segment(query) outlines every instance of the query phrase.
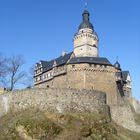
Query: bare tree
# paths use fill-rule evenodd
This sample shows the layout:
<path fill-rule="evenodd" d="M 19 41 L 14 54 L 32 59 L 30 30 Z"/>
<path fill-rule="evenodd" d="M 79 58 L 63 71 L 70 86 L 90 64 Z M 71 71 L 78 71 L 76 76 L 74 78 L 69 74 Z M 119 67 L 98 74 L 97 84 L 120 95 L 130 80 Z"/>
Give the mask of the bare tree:
<path fill-rule="evenodd" d="M 30 83 L 29 81 L 30 85 L 28 86 L 32 87 L 33 86 L 34 76 L 34 66 L 32 66 L 29 71 L 29 79 Z"/>
<path fill-rule="evenodd" d="M 2 83 L 2 80 L 6 73 L 6 58 L 4 58 L 0 53 L 0 83 Z"/>
<path fill-rule="evenodd" d="M 29 70 L 28 74 L 26 76 L 25 84 L 23 84 L 27 87 L 25 88 L 29 88 L 33 87 L 33 83 L 34 79 L 33 81 L 34 73 L 34 66 L 32 66 Z"/>
<path fill-rule="evenodd" d="M 22 66 L 24 63 L 22 56 L 14 56 L 10 58 L 7 60 L 7 67 L 6 65 L 7 74 L 6 78 L 8 83 L 9 83 L 9 87 L 11 91 L 14 89 L 16 84 L 20 82 L 25 78 L 26 74 L 21 68 L 22 68 Z"/>

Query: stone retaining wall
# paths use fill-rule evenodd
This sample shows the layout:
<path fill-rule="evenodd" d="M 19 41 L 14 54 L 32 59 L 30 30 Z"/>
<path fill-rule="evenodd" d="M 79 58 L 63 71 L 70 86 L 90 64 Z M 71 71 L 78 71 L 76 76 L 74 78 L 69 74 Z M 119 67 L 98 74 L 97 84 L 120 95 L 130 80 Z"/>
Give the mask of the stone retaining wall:
<path fill-rule="evenodd" d="M 86 90 L 66 89 L 39 89 L 35 88 L 37 89 L 32 89 L 22 90 L 6 93 L 2 95 L 0 95 L 0 116 L 2 116 L 9 112 L 10 111 L 15 111 L 15 112 L 30 108 L 37 108 L 43 111 L 55 111 L 60 113 L 72 111 L 83 111 L 92 112 L 103 113 L 107 115 L 109 114 L 109 108 L 106 104 L 106 95 L 105 93 L 91 90 L 92 91 Z"/>
<path fill-rule="evenodd" d="M 140 126 L 135 123 L 134 114 L 131 109 L 130 105 L 129 105 L 125 104 L 127 105 L 110 106 L 111 116 L 113 121 L 119 125 L 124 127 L 125 128 L 126 128 L 132 131 L 140 132 Z"/>
<path fill-rule="evenodd" d="M 132 104 L 134 108 L 136 113 L 140 114 L 140 101 L 139 101 L 134 98 L 132 100 Z"/>
<path fill-rule="evenodd" d="M 109 117 L 111 116 L 113 121 L 122 126 L 133 131 L 140 132 L 140 126 L 136 125 L 134 118 L 134 115 L 129 105 L 127 104 L 110 106 L 106 105 L 106 94 L 102 92 L 92 90 L 64 89 L 52 89 L 35 88 L 33 89 L 29 89 L 16 91 L 7 93 L 0 95 L 0 117 L 5 115 L 6 114 L 11 111 L 13 112 L 17 112 L 23 110 L 33 108 L 38 109 L 42 111 L 56 112 L 60 113 L 73 112 L 90 112 L 101 113 Z"/>

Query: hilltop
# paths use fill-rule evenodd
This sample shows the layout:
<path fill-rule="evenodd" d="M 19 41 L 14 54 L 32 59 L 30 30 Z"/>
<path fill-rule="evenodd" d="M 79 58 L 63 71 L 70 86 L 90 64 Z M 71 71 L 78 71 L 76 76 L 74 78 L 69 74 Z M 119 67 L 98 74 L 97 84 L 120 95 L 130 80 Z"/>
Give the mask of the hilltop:
<path fill-rule="evenodd" d="M 0 139 L 3 140 L 139 140 L 140 134 L 140 133 L 136 133 L 125 129 L 117 125 L 113 122 L 111 122 L 109 118 L 105 117 L 105 116 L 94 113 L 69 113 L 63 114 L 64 113 L 43 112 L 38 110 L 30 109 L 29 110 L 25 110 L 20 112 L 14 113 L 9 113 L 6 115 L 0 118 Z"/>

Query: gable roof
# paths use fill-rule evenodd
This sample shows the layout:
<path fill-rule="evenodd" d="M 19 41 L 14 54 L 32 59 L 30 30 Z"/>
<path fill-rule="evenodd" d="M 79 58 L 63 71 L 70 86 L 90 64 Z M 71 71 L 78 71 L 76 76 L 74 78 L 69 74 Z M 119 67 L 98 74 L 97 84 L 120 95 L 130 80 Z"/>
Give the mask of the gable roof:
<path fill-rule="evenodd" d="M 73 52 L 66 54 L 63 56 L 57 57 L 59 58 L 55 59 L 57 66 L 62 65 L 67 63 L 67 62 L 70 58 Z"/>
<path fill-rule="evenodd" d="M 66 64 L 67 62 L 70 58 L 72 54 L 72 52 L 69 53 L 64 55 L 50 61 L 46 61 L 42 60 L 40 62 L 42 66 L 43 70 L 43 72 L 50 70 L 53 68 L 53 67 L 55 63 L 57 67 L 58 66 Z"/>

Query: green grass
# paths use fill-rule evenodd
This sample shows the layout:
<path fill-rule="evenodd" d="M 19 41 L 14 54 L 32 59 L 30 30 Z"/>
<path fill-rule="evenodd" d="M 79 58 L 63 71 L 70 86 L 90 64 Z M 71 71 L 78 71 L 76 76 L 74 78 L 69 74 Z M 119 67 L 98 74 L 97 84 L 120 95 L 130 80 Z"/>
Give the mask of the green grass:
<path fill-rule="evenodd" d="M 119 126 L 120 127 L 117 126 L 118 135 L 120 138 L 120 140 L 140 140 L 140 133 L 133 132 L 125 129 Z"/>
<path fill-rule="evenodd" d="M 59 114 L 46 112 L 42 112 L 38 110 L 34 110 L 32 109 L 12 114 L 14 113 L 10 113 L 0 119 L 0 140 L 26 140 L 20 136 L 19 133 L 16 128 L 19 126 L 23 126 L 27 135 L 33 139 L 40 140 L 104 140 L 102 139 L 109 140 L 139 140 L 140 136 L 140 134 L 138 133 L 132 132 L 125 129 L 109 121 L 109 119 L 104 116 L 93 113 L 75 113 Z"/>
<path fill-rule="evenodd" d="M 17 126 L 24 126 L 24 128 L 27 132 L 30 137 L 33 138 L 45 140 L 46 139 L 52 139 L 58 135 L 62 130 L 62 128 L 58 125 L 53 122 L 49 119 L 41 112 L 31 110 L 29 111 L 24 111 L 18 114 L 10 114 L 1 118 L 0 121 L 0 140 L 16 140 L 22 139 L 18 137 L 20 136 L 16 130 Z"/>
<path fill-rule="evenodd" d="M 135 121 L 139 126 L 140 124 L 140 114 L 135 114 Z"/>

